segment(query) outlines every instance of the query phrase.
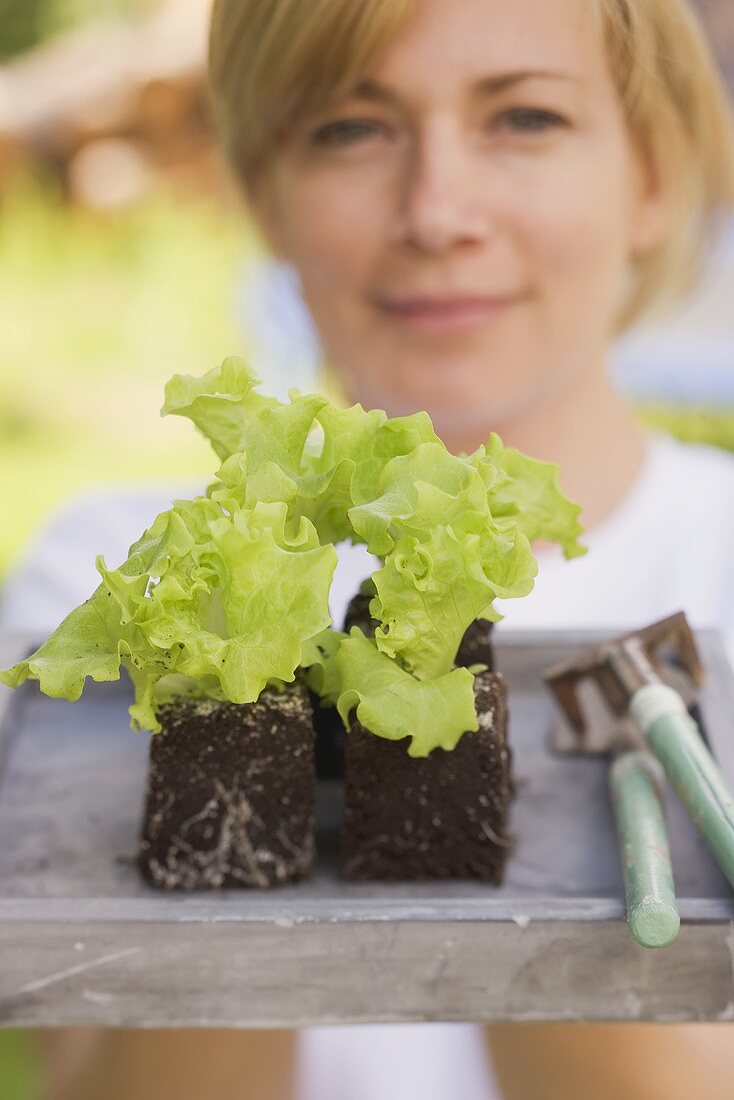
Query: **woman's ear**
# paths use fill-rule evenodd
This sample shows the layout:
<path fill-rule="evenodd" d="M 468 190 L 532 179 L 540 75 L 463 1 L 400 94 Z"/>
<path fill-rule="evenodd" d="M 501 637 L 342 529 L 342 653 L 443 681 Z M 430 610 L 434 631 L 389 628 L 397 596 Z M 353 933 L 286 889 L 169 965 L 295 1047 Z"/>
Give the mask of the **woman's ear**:
<path fill-rule="evenodd" d="M 634 184 L 630 225 L 629 251 L 631 256 L 640 258 L 654 251 L 662 245 L 670 232 L 672 213 L 670 194 L 659 165 L 649 149 L 643 149 L 638 145 L 633 149 L 634 169 Z"/>

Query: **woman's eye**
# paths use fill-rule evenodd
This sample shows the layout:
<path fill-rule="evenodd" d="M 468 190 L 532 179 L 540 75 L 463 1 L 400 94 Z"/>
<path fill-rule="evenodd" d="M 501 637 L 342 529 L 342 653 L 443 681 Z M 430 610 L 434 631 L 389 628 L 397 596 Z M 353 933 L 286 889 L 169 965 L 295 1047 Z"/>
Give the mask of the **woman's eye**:
<path fill-rule="evenodd" d="M 542 109 L 524 108 L 515 108 L 504 113 L 497 121 L 501 129 L 508 129 L 519 134 L 533 134 L 546 132 L 552 129 L 566 128 L 568 124 L 567 120 L 554 112 Z"/>
<path fill-rule="evenodd" d="M 312 139 L 315 144 L 322 146 L 341 146 L 354 144 L 380 134 L 380 129 L 376 124 L 366 120 L 354 119 L 347 119 L 330 123 L 316 130 L 312 135 Z"/>

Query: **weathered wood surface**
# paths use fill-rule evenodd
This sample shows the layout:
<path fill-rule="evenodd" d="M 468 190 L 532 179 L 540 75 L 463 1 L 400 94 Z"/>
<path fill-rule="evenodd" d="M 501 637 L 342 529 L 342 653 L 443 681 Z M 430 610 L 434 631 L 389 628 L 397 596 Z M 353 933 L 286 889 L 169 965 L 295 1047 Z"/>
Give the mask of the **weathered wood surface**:
<path fill-rule="evenodd" d="M 79 704 L 45 700 L 32 687 L 14 697 L 0 737 L 0 765 L 5 744 L 0 810 L 0 1025 L 201 1026 L 277 1026 L 395 1020 L 734 1019 L 734 897 L 672 792 L 667 807 L 674 870 L 683 926 L 679 939 L 664 951 L 647 951 L 631 942 L 624 920 L 623 887 L 602 759 L 552 757 L 544 744 L 556 716 L 537 674 L 598 638 L 598 634 L 535 634 L 503 636 L 498 661 L 510 684 L 511 732 L 519 790 L 512 818 L 516 847 L 501 889 L 470 882 L 375 884 L 341 882 L 336 875 L 336 839 L 340 813 L 338 784 L 323 784 L 319 793 L 319 866 L 313 882 L 269 891 L 214 891 L 193 896 L 161 894 L 145 884 L 132 864 L 142 807 L 148 739 L 127 728 L 127 685 L 90 685 Z M 710 677 L 701 706 L 713 751 L 734 781 L 734 679 L 715 635 L 698 634 Z M 0 692 L 0 710 L 12 697 Z"/>
<path fill-rule="evenodd" d="M 532 922 L 526 927 L 483 919 L 459 923 L 425 921 L 308 923 L 236 922 L 171 924 L 167 922 L 48 922 L 18 930 L 4 920 L 0 928 L 0 943 L 4 957 L 0 1014 L 1 1025 L 200 1026 L 250 1027 L 384 1021 L 516 1019 L 734 1020 L 730 941 L 715 924 L 686 925 L 674 945 L 656 953 L 635 946 L 619 921 L 602 922 L 592 929 L 580 920 Z"/>

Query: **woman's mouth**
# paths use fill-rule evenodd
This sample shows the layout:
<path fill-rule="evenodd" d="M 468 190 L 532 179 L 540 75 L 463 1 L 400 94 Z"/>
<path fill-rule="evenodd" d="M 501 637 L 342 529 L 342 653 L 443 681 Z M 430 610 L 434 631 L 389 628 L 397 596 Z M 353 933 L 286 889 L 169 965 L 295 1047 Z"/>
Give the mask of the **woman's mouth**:
<path fill-rule="evenodd" d="M 503 312 L 518 301 L 518 296 L 464 296 L 446 297 L 384 298 L 377 301 L 378 307 L 396 322 L 416 332 L 430 334 L 461 332 L 480 326 L 490 318 Z"/>

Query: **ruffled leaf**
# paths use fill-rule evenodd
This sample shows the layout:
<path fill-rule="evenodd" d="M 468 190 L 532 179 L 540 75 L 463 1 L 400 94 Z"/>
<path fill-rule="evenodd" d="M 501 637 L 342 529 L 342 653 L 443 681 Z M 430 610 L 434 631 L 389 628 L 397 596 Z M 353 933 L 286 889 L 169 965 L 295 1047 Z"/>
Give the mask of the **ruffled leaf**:
<path fill-rule="evenodd" d="M 177 502 L 173 509 L 159 516 L 149 531 L 131 548 L 130 556 L 119 570 L 108 570 L 101 558 L 96 562 L 103 581 L 90 600 L 70 614 L 46 643 L 27 660 L 0 674 L 4 682 L 16 686 L 29 677 L 38 679 L 45 694 L 72 699 L 79 698 L 86 676 L 98 680 L 118 679 L 121 665 L 129 670 L 137 694 L 131 713 L 134 725 L 160 730 L 155 712 L 157 703 L 175 689 L 243 703 L 255 700 L 270 679 L 293 681 L 305 644 L 329 625 L 328 595 L 336 562 L 334 546 L 320 546 L 314 526 L 304 517 L 294 532 L 288 528 L 286 503 L 262 503 L 227 515 L 212 501 L 200 497 L 194 502 Z"/>
<path fill-rule="evenodd" d="M 348 637 L 342 636 L 330 654 L 323 655 L 318 678 L 311 669 L 310 681 L 319 685 L 326 701 L 335 703 L 345 725 L 349 726 L 349 717 L 353 709 L 362 725 L 376 735 L 391 740 L 411 738 L 408 753 L 414 757 L 426 757 L 434 748 L 453 749 L 464 732 L 478 730 L 472 674 L 463 667 L 431 680 L 418 680 L 379 650 L 373 640 L 365 637 L 357 627 L 353 627 Z"/>
<path fill-rule="evenodd" d="M 401 538 L 387 557 L 382 568 L 372 575 L 377 594 L 370 603 L 370 614 L 382 623 L 374 635 L 378 648 L 390 657 L 398 657 L 407 669 L 419 679 L 429 679 L 449 672 L 466 629 L 477 618 L 498 619 L 492 607 L 494 599 L 517 598 L 528 594 L 533 588 L 537 565 L 527 541 L 518 531 L 510 535 L 488 529 L 480 534 L 455 532 L 451 527 L 436 527 L 424 542 L 410 536 Z"/>
<path fill-rule="evenodd" d="M 384 466 L 376 486 L 378 490 L 369 501 L 350 509 L 349 518 L 355 531 L 366 544 L 371 553 L 381 556 L 388 554 L 400 536 L 406 534 L 425 537 L 438 525 L 452 525 L 458 530 L 481 532 L 492 522 L 483 481 L 476 470 L 466 462 L 448 452 L 441 442 L 419 444 L 412 452 L 394 458 Z"/>
<path fill-rule="evenodd" d="M 567 560 L 583 555 L 588 551 L 579 541 L 583 529 L 579 521 L 581 508 L 566 497 L 559 485 L 560 468 L 556 464 L 536 461 L 513 448 L 506 448 L 497 434 L 493 433 L 485 447 L 469 458 L 478 465 L 490 465 L 492 470 L 488 492 L 488 499 L 492 515 L 508 529 L 516 527 L 532 542 L 542 540 L 559 543 Z"/>
<path fill-rule="evenodd" d="M 244 426 L 253 413 L 268 408 L 276 408 L 281 403 L 275 398 L 266 398 L 254 391 L 260 380 L 245 361 L 237 357 L 230 357 L 200 378 L 186 375 L 174 375 L 165 387 L 165 401 L 160 415 L 177 415 L 189 418 L 210 442 L 218 456 L 223 459 L 242 449 Z"/>

